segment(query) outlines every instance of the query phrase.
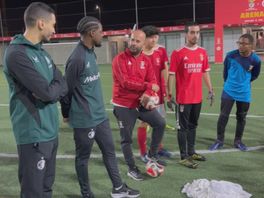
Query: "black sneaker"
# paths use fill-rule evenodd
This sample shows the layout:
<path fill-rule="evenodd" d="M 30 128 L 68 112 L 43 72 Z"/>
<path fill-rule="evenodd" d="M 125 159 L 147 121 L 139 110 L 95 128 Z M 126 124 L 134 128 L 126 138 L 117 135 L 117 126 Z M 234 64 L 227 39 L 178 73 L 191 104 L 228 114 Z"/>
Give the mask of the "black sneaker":
<path fill-rule="evenodd" d="M 140 192 L 137 190 L 133 190 L 135 189 L 129 188 L 125 183 L 119 188 L 113 188 L 111 195 L 112 198 L 135 198 L 140 196 Z"/>
<path fill-rule="evenodd" d="M 133 167 L 135 168 L 130 169 L 132 168 L 129 168 L 127 175 L 133 179 L 137 181 L 139 181 L 143 180 L 143 177 L 139 169 L 137 168 L 139 167 Z"/>
<path fill-rule="evenodd" d="M 150 153 L 148 153 L 147 158 L 149 161 L 152 161 L 156 163 L 161 166 L 166 166 L 167 165 L 166 161 L 160 159 L 158 155 L 155 155 L 151 156 Z"/>

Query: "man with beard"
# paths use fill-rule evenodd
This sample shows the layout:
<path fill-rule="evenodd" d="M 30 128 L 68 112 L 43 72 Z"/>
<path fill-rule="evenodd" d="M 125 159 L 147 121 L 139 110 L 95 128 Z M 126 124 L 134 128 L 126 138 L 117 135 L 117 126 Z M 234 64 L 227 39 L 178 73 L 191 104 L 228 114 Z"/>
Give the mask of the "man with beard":
<path fill-rule="evenodd" d="M 113 96 L 114 114 L 117 119 L 120 130 L 121 142 L 121 146 L 125 160 L 128 166 L 128 171 L 127 175 L 133 179 L 138 181 L 143 179 L 142 175 L 135 163 L 131 145 L 132 143 L 132 134 L 137 118 L 149 124 L 153 129 L 150 148 L 147 156 L 149 161 L 154 161 L 159 166 L 164 165 L 164 162 L 159 159 L 157 154 L 159 145 L 163 136 L 165 125 L 165 119 L 160 115 L 156 109 L 147 109 L 140 105 L 140 101 L 144 100 L 145 96 L 155 94 L 159 91 L 159 87 L 157 84 L 155 74 L 151 62 L 147 56 L 142 53 L 142 50 L 146 37 L 145 33 L 141 30 L 137 30 L 132 33 L 129 43 L 129 46 L 126 50 L 115 57 L 112 64 L 113 76 Z"/>
<path fill-rule="evenodd" d="M 76 151 L 75 166 L 80 186 L 81 192 L 83 198 L 95 197 L 90 188 L 88 173 L 88 160 L 89 160 L 94 140 L 96 141 L 102 153 L 105 166 L 113 185 L 113 189 L 111 195 L 113 198 L 128 197 L 137 197 L 140 195 L 138 191 L 130 188 L 125 184 L 121 180 L 118 168 L 114 145 L 112 136 L 112 132 L 109 124 L 109 120 L 105 111 L 100 78 L 101 78 L 98 66 L 96 62 L 96 55 L 94 51 L 94 47 L 100 47 L 101 45 L 103 35 L 102 26 L 99 20 L 93 17 L 88 16 L 81 19 L 78 24 L 77 29 L 81 36 L 79 43 L 73 51 L 66 63 L 66 69 L 65 73 L 67 82 L 69 87 L 69 91 L 68 96 L 61 101 L 62 105 L 62 112 L 65 122 L 69 122 L 74 131 L 75 149 Z"/>
<path fill-rule="evenodd" d="M 58 145 L 58 138 L 59 122 L 58 111 L 56 102 L 62 97 L 66 95 L 68 90 L 66 82 L 62 76 L 61 72 L 57 69 L 48 53 L 42 47 L 42 42 L 49 41 L 51 37 L 55 32 L 56 17 L 53 9 L 41 2 L 34 2 L 29 5 L 25 11 L 24 16 L 24 21 L 26 28 L 24 34 L 16 35 L 6 50 L 4 60 L 4 72 L 8 81 L 10 96 L 10 113 L 14 135 L 16 139 L 19 163 L 18 174 L 21 189 L 20 198 L 52 198 L 52 187 L 55 177 L 55 170 L 56 156 Z"/>
<path fill-rule="evenodd" d="M 192 160 L 205 161 L 205 157 L 195 152 L 195 144 L 196 130 L 200 113 L 202 101 L 202 78 L 204 80 L 209 92 L 209 98 L 212 102 L 214 95 L 209 74 L 210 68 L 208 62 L 208 57 L 205 49 L 198 46 L 198 40 L 200 36 L 200 28 L 198 24 L 194 23 L 190 23 L 185 26 L 186 36 L 186 44 L 178 50 L 174 50 L 171 56 L 171 62 L 169 72 L 169 85 L 168 90 L 169 98 L 171 98 L 173 81 L 176 77 L 176 101 L 179 106 L 178 111 L 179 118 L 178 135 L 178 142 L 180 150 L 180 155 L 181 159 L 179 163 L 184 166 L 191 168 L 196 168 L 199 164 Z"/>

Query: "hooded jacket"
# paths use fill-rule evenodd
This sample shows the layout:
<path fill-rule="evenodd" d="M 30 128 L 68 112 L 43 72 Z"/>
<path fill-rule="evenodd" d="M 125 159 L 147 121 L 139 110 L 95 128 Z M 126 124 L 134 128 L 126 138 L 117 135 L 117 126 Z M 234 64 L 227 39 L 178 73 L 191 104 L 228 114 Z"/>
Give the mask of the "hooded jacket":
<path fill-rule="evenodd" d="M 22 35 L 16 35 L 7 48 L 4 57 L 4 72 L 9 86 L 10 114 L 13 130 L 17 144 L 25 144 L 49 141 L 57 137 L 59 124 L 57 107 L 56 102 L 67 93 L 68 90 L 66 82 L 48 54 L 42 47 L 42 43 L 33 44 Z"/>

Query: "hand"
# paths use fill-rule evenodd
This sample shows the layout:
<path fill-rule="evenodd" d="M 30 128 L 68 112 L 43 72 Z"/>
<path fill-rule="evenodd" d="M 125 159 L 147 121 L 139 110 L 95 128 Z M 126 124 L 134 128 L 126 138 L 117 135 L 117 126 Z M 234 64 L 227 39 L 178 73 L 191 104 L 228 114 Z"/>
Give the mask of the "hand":
<path fill-rule="evenodd" d="M 171 94 L 169 94 L 167 98 L 167 107 L 172 111 L 174 111 L 173 104 L 174 104 L 173 100 L 174 102 L 174 96 L 173 98 Z"/>
<path fill-rule="evenodd" d="M 156 84 L 152 84 L 152 89 L 154 92 L 158 92 L 159 90 L 159 86 Z"/>
<path fill-rule="evenodd" d="M 210 100 L 210 106 L 212 106 L 214 102 L 215 94 L 213 91 L 213 88 L 212 90 L 208 92 L 207 100 Z"/>

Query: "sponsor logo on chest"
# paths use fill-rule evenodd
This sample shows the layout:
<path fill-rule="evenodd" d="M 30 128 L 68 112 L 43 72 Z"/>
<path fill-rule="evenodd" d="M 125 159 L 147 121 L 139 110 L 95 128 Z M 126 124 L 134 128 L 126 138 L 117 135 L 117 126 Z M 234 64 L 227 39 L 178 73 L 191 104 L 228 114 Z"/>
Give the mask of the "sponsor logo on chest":
<path fill-rule="evenodd" d="M 100 73 L 98 72 L 99 73 L 89 76 L 86 77 L 83 83 L 85 84 L 98 80 L 100 77 Z"/>
<path fill-rule="evenodd" d="M 184 63 L 184 69 L 187 70 L 188 73 L 200 73 L 202 69 L 202 64 L 200 63 Z"/>

